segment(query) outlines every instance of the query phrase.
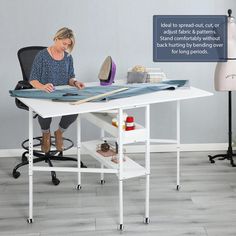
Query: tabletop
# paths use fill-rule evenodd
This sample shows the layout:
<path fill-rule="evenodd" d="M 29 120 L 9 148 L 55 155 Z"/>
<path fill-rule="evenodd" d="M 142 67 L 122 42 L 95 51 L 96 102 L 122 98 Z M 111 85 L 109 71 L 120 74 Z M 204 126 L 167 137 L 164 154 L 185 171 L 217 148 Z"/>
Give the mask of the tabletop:
<path fill-rule="evenodd" d="M 104 102 L 88 102 L 83 104 L 77 105 L 73 105 L 68 102 L 57 102 L 50 100 L 41 99 L 21 98 L 17 98 L 20 100 L 38 114 L 44 118 L 61 116 L 63 115 L 78 114 L 108 110 L 122 108 L 128 108 L 150 104 L 160 103 L 181 100 L 204 97 L 213 95 L 212 93 L 193 87 L 187 88 L 179 88 L 175 90 L 167 90 L 155 92 L 150 93 L 131 97 L 112 100 Z"/>

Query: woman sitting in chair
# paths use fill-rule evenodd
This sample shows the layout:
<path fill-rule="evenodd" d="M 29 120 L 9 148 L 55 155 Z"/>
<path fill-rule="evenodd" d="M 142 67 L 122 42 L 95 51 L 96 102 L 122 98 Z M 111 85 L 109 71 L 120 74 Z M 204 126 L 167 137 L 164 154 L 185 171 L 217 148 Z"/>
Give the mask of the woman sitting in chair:
<path fill-rule="evenodd" d="M 44 49 L 37 54 L 34 60 L 31 72 L 29 81 L 32 86 L 37 89 L 43 90 L 50 93 L 54 90 L 54 86 L 61 85 L 68 85 L 76 87 L 79 89 L 84 89 L 84 84 L 76 80 L 75 77 L 73 65 L 73 59 L 70 53 L 74 47 L 75 41 L 74 34 L 72 30 L 65 27 L 59 30 L 58 30 L 54 37 L 54 44 Z M 63 133 L 76 119 L 78 114 L 72 115 L 62 116 L 59 125 L 58 129 L 54 133 L 55 137 L 56 147 L 58 151 L 63 151 L 64 148 L 63 143 Z M 50 150 L 51 142 L 50 125 L 53 118 L 43 118 L 38 115 L 38 119 L 42 132 L 42 141 L 41 148 L 44 153 L 48 153 Z"/>

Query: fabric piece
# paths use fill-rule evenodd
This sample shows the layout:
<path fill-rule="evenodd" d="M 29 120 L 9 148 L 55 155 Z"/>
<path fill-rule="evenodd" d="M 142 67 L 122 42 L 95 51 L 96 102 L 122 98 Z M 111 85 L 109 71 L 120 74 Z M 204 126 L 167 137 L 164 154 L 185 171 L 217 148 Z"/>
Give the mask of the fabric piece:
<path fill-rule="evenodd" d="M 122 98 L 140 95 L 149 93 L 154 92 L 165 90 L 173 90 L 180 87 L 189 87 L 189 81 L 187 80 L 171 80 L 167 81 L 155 84 L 140 83 L 136 84 L 128 84 L 125 86 L 129 88 L 129 89 L 119 93 L 108 96 L 106 99 L 107 100 L 117 99 Z"/>
<path fill-rule="evenodd" d="M 80 90 L 74 87 L 63 89 L 59 89 L 59 88 L 54 91 L 50 93 L 40 90 L 12 90 L 11 89 L 10 94 L 15 97 L 35 98 L 46 99 L 51 99 L 70 100 L 68 101 L 75 100 L 81 100 L 93 96 L 106 93 L 114 90 L 122 88 L 127 86 L 94 86 L 92 87 L 85 87 L 84 89 Z"/>
<path fill-rule="evenodd" d="M 13 90 L 9 91 L 12 97 L 18 97 L 29 98 L 52 99 L 58 101 L 77 101 L 91 97 L 97 95 L 106 93 L 117 89 L 125 87 L 129 89 L 106 97 L 95 101 L 106 101 L 114 99 L 130 97 L 153 92 L 170 89 L 175 89 L 179 87 L 189 87 L 189 84 L 187 80 L 173 80 L 171 81 L 167 81 L 155 84 L 128 84 L 121 86 L 100 86 L 86 87 L 80 91 L 76 88 L 60 89 L 56 89 L 53 93 L 49 93 L 39 90 Z"/>

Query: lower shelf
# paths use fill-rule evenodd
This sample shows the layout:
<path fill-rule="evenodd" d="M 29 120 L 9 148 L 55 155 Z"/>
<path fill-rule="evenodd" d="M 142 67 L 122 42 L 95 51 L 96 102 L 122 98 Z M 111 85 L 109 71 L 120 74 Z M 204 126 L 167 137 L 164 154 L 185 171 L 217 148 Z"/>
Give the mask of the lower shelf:
<path fill-rule="evenodd" d="M 82 148 L 84 148 L 87 154 L 91 155 L 94 158 L 99 162 L 104 165 L 104 167 L 112 169 L 116 169 L 119 170 L 119 164 L 115 163 L 112 160 L 111 162 L 111 157 L 105 157 L 97 152 L 96 149 L 97 145 L 101 143 L 101 140 L 92 140 L 94 141 L 83 142 L 82 144 Z M 143 176 L 147 174 L 147 172 L 145 168 L 134 161 L 126 155 L 125 156 L 125 160 L 123 163 L 123 179 L 133 178 L 134 177 Z M 119 175 L 119 174 L 120 173 L 116 174 Z"/>

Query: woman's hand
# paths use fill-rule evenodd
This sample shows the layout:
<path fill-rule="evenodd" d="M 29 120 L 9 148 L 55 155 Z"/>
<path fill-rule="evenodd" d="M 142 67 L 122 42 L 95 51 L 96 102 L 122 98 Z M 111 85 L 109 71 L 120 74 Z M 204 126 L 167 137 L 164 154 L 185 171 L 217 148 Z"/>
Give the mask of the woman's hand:
<path fill-rule="evenodd" d="M 54 85 L 51 83 L 43 84 L 41 83 L 37 80 L 34 80 L 30 81 L 30 83 L 34 88 L 39 89 L 45 91 L 49 93 L 53 91 L 54 91 Z"/>
<path fill-rule="evenodd" d="M 43 84 L 41 90 L 45 91 L 49 93 L 53 92 L 55 89 L 52 83 L 48 83 L 44 85 Z"/>
<path fill-rule="evenodd" d="M 83 89 L 85 87 L 84 83 L 83 83 L 79 81 L 75 81 L 74 84 L 74 86 L 78 88 L 79 89 Z"/>

